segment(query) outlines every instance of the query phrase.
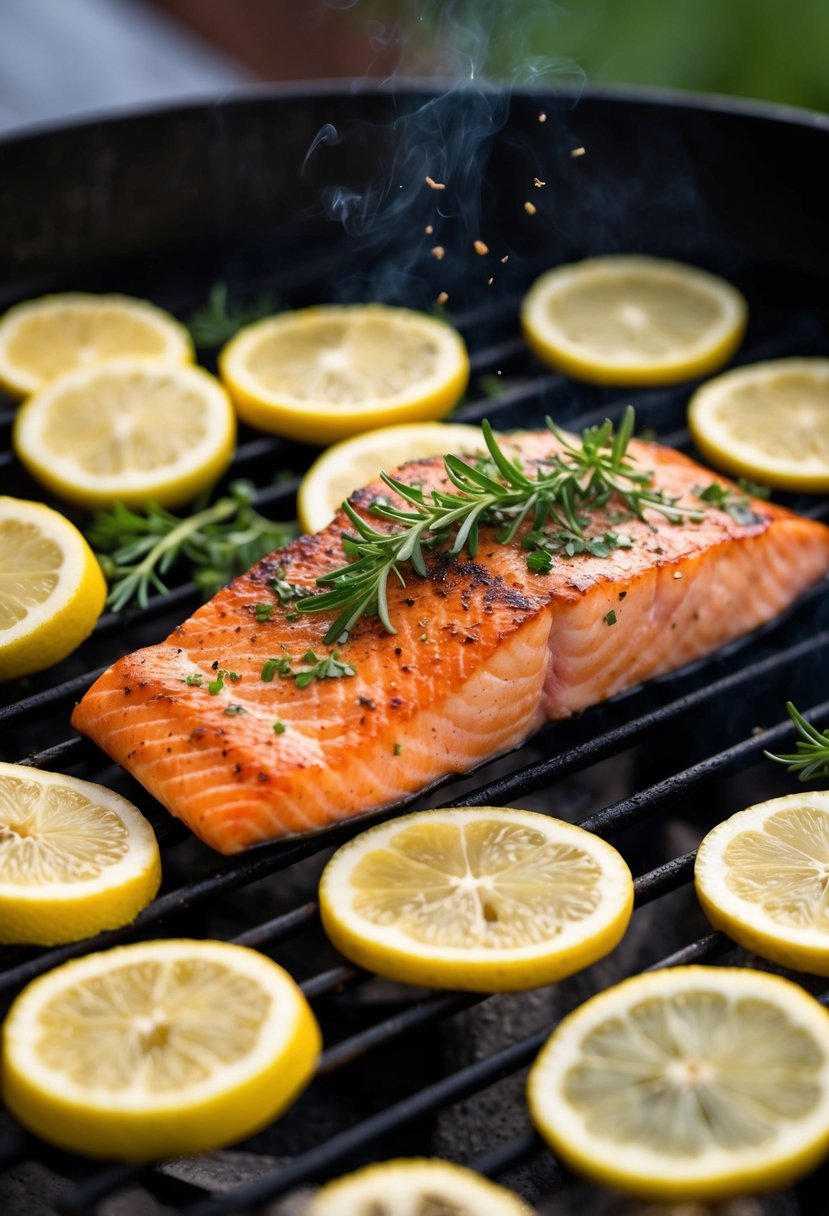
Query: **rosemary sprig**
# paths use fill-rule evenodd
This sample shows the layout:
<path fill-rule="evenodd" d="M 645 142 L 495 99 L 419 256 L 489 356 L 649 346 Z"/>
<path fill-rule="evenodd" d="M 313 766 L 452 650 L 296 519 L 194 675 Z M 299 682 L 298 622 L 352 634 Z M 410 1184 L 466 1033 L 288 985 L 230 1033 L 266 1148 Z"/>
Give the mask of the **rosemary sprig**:
<path fill-rule="evenodd" d="M 228 298 L 228 288 L 226 283 L 221 281 L 214 284 L 210 292 L 207 303 L 194 312 L 186 324 L 198 348 L 209 348 L 221 346 L 237 333 L 240 328 L 275 312 L 278 306 L 276 298 L 269 294 L 263 294 L 246 305 L 230 305 Z"/>
<path fill-rule="evenodd" d="M 393 531 L 380 531 L 368 524 L 347 502 L 342 505 L 357 534 L 345 534 L 342 542 L 350 563 L 316 580 L 332 589 L 297 602 L 298 612 L 338 612 L 324 640 L 330 644 L 349 632 L 363 615 L 376 614 L 388 633 L 396 632 L 389 616 L 387 589 L 390 575 L 405 585 L 404 567 L 409 564 L 420 577 L 428 574 L 423 552 L 448 543 L 451 556 L 465 551 L 475 557 L 480 525 L 498 525 L 497 542 L 511 543 L 524 521 L 530 521 L 535 535 L 550 531 L 549 551 L 557 545 L 553 538 L 561 532 L 566 538 L 561 547 L 581 545 L 590 552 L 590 540 L 609 545 L 608 532 L 591 539 L 586 530 L 594 513 L 615 497 L 625 512 L 642 520 L 648 507 L 673 522 L 702 519 L 704 513 L 652 488 L 652 474 L 638 469 L 625 457 L 635 422 L 634 410 L 628 406 L 615 433 L 611 421 L 584 430 L 580 441 L 560 430 L 548 417 L 547 426 L 559 440 L 563 450 L 543 461 L 533 477 L 500 448 L 487 421 L 481 424 L 490 458 L 473 465 L 451 455 L 444 457 L 445 471 L 455 491 L 434 490 L 426 495 L 420 487 L 406 485 L 383 473 L 383 481 L 405 502 L 403 508 L 379 499 L 372 504 L 372 513 L 399 526 Z"/>
<path fill-rule="evenodd" d="M 165 595 L 168 589 L 163 578 L 178 560 L 185 559 L 190 563 L 192 576 L 205 598 L 267 553 L 287 542 L 296 532 L 295 525 L 267 520 L 252 507 L 255 490 L 250 482 L 239 480 L 231 484 L 228 495 L 182 519 L 152 502 L 139 511 L 119 503 L 95 515 L 87 532 L 88 538 L 95 549 L 111 588 L 107 603 L 111 611 L 118 612 L 130 606 L 146 607 L 151 590 Z"/>
<path fill-rule="evenodd" d="M 801 781 L 806 781 L 814 777 L 829 777 L 829 731 L 820 732 L 801 715 L 792 702 L 786 702 L 786 708 L 799 736 L 794 754 L 775 754 L 767 751 L 763 753 L 770 759 L 788 765 L 788 772 L 797 772 Z"/>
<path fill-rule="evenodd" d="M 728 513 L 735 522 L 741 525 L 749 525 L 762 522 L 762 518 L 753 511 L 748 493 L 740 494 L 714 481 L 704 488 L 695 486 L 694 492 L 702 502 Z"/>

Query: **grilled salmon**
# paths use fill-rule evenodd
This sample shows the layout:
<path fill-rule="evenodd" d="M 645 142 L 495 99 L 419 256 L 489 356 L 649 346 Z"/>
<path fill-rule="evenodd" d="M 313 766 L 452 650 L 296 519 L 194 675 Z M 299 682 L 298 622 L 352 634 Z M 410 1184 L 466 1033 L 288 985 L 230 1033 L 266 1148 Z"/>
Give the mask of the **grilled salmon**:
<path fill-rule="evenodd" d="M 727 511 L 711 506 L 700 522 L 671 523 L 655 513 L 623 523 L 632 544 L 603 555 L 558 556 L 548 574 L 529 571 L 520 539 L 504 545 L 482 527 L 476 557 L 432 551 L 426 577 L 408 573 L 405 587 L 389 582 L 389 611 L 397 633 L 387 633 L 378 618 L 362 618 L 340 646 L 324 643 L 332 615 L 297 613 L 295 596 L 319 590 L 316 579 L 347 563 L 341 536 L 352 527 L 342 513 L 320 534 L 300 537 L 232 582 L 161 643 L 122 657 L 101 676 L 74 710 L 73 723 L 136 777 L 154 796 L 207 843 L 226 854 L 289 834 L 306 832 L 411 794 L 445 774 L 466 772 L 484 760 L 519 744 L 546 720 L 564 718 L 662 672 L 682 667 L 774 617 L 829 569 L 829 527 L 753 499 L 748 523 L 737 523 Z M 697 491 L 711 482 L 713 474 L 674 450 L 633 441 L 628 456 L 653 473 L 655 487 L 698 507 Z M 447 486 L 442 460 L 430 459 L 405 465 L 397 477 L 428 489 Z M 526 468 L 550 455 L 559 443 L 549 432 L 527 432 L 516 441 Z M 379 482 L 356 493 L 351 502 L 365 516 L 384 487 Z M 595 526 L 620 527 L 612 500 Z"/>

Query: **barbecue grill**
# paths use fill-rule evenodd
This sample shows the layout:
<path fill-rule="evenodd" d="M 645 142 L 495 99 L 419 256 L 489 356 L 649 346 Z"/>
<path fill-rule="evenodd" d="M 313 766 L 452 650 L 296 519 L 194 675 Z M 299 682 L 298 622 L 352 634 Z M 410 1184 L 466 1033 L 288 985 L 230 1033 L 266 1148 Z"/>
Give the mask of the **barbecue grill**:
<path fill-rule="evenodd" d="M 115 290 L 145 296 L 186 317 L 221 279 L 238 301 L 273 291 L 284 308 L 342 299 L 378 299 L 429 309 L 439 292 L 470 347 L 474 376 L 456 419 L 505 427 L 541 426 L 546 413 L 572 429 L 600 421 L 634 401 L 638 427 L 681 449 L 691 449 L 683 418 L 692 386 L 623 391 L 578 384 L 537 364 L 518 335 L 517 304 L 533 277 L 549 266 L 596 253 L 637 252 L 676 257 L 725 275 L 748 297 L 751 325 L 735 362 L 829 353 L 829 237 L 822 174 L 829 148 L 829 119 L 798 112 L 651 93 L 588 91 L 579 97 L 549 92 L 336 86 L 250 92 L 226 101 L 146 113 L 11 139 L 2 147 L 0 307 L 49 290 Z M 222 936 L 259 948 L 289 967 L 315 1006 L 327 1042 L 317 1079 L 288 1115 L 234 1151 L 153 1167 L 100 1164 L 49 1149 L 0 1114 L 0 1198 L 7 1213 L 178 1212 L 204 1216 L 260 1210 L 296 1212 L 305 1188 L 367 1160 L 434 1153 L 463 1161 L 513 1186 L 545 1213 L 644 1211 L 562 1171 L 532 1131 L 522 1101 L 523 1072 L 560 1016 L 592 992 L 630 972 L 678 963 L 760 963 L 706 926 L 692 894 L 693 848 L 712 823 L 751 801 L 795 790 L 795 779 L 762 758 L 763 749 L 792 750 L 783 704 L 790 698 L 820 727 L 829 720 L 824 675 L 829 644 L 829 591 L 818 586 L 782 619 L 706 660 L 539 732 L 522 749 L 382 814 L 423 805 L 516 805 L 548 810 L 614 840 L 635 873 L 637 908 L 628 937 L 610 959 L 547 991 L 492 997 L 405 989 L 363 974 L 335 954 L 320 932 L 314 896 L 316 877 L 330 850 L 378 815 L 225 859 L 211 854 L 68 724 L 70 708 L 106 664 L 127 650 L 163 637 L 199 603 L 193 583 L 181 581 L 140 611 L 105 616 L 80 650 L 55 669 L 0 688 L 1 756 L 112 785 L 136 803 L 156 826 L 164 857 L 163 891 L 131 926 L 59 949 L 0 951 L 0 997 L 5 1003 L 29 980 L 62 961 L 116 943 L 163 935 Z M 259 488 L 258 504 L 277 518 L 292 518 L 297 480 L 314 455 L 309 448 L 243 430 L 230 477 L 249 476 Z M 815 1216 L 826 1212 L 826 1167 L 785 1196 L 750 1210 Z M 4 493 L 43 498 L 8 450 L 12 403 L 1 404 L 0 484 Z M 818 498 L 777 496 L 805 514 L 827 517 Z M 440 264 L 429 256 L 431 222 L 448 254 Z M 827 1004 L 826 980 L 799 976 L 801 982 Z M 448 186 L 439 196 L 422 184 L 426 173 Z M 471 245 L 478 237 L 493 251 L 481 259 Z"/>

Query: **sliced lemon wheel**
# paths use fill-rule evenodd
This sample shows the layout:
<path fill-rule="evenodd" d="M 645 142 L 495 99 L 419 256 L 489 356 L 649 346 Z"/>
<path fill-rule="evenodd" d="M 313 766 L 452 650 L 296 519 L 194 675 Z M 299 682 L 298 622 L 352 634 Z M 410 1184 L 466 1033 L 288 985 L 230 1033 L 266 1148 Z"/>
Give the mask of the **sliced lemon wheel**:
<path fill-rule="evenodd" d="M 140 359 L 122 359 L 65 374 L 31 397 L 20 408 L 13 429 L 13 447 L 30 473 L 57 496 L 90 509 L 107 506 L 117 500 L 138 507 L 150 500 L 169 507 L 188 503 L 217 480 L 231 461 L 235 441 L 235 415 L 226 392 L 213 376 L 199 368 Z"/>
<path fill-rule="evenodd" d="M 698 898 L 711 924 L 751 951 L 785 966 L 829 977 L 829 791 L 792 794 L 760 803 L 734 815 L 713 829 L 700 844 L 695 866 L 695 882 Z"/>
<path fill-rule="evenodd" d="M 303 1211 L 303 1216 L 533 1216 L 533 1210 L 509 1190 L 488 1180 L 471 1170 L 440 1159 L 413 1158 L 392 1160 L 370 1165 L 329 1183 L 317 1191 Z"/>
<path fill-rule="evenodd" d="M 194 350 L 188 331 L 168 313 L 146 301 L 125 296 L 66 293 L 43 297 L 13 306 L 0 320 L 0 385 L 13 396 L 24 397 L 67 371 L 123 356 L 155 358 L 178 363 L 193 362 Z"/>
<path fill-rule="evenodd" d="M 630 919 L 633 897 L 632 877 L 624 861 L 610 845 L 579 828 L 538 813 L 513 809 L 481 807 L 423 811 L 371 828 L 340 848 L 323 871 L 319 892 L 322 921 L 330 940 L 346 957 L 377 974 L 417 985 L 481 991 L 519 990 L 548 984 L 605 956 L 620 940 Z"/>
<path fill-rule="evenodd" d="M 449 453 L 474 456 L 487 451 L 480 427 L 459 424 L 411 423 L 371 430 L 342 441 L 328 449 L 311 465 L 300 486 L 297 499 L 299 520 L 302 530 L 311 533 L 322 530 L 333 518 L 340 505 L 355 490 L 378 478 L 381 471 L 391 472 L 408 461 Z"/>
<path fill-rule="evenodd" d="M 709 462 L 724 471 L 753 478 L 784 490 L 829 492 L 829 358 L 787 358 L 734 369 L 708 382 L 695 392 L 689 405 L 688 425 L 698 449 Z"/>
<path fill-rule="evenodd" d="M 689 265 L 654 257 L 611 255 L 558 267 L 543 274 L 530 288 L 521 306 L 521 321 L 527 343 L 542 360 L 578 379 L 605 385 L 662 385 L 700 377 L 720 368 L 738 347 L 746 327 L 747 307 L 743 296 L 725 280 Z"/>
<path fill-rule="evenodd" d="M 528 1101 L 538 1129 L 565 1162 L 598 1181 L 649 1199 L 713 1200 L 785 1186 L 818 1163 L 829 1147 L 829 1013 L 797 984 L 766 973 L 745 969 L 682 967 L 636 976 L 592 998 L 558 1024 L 528 1076 Z"/>
<path fill-rule="evenodd" d="M 463 340 L 453 328 L 422 313 L 376 304 L 341 306 L 319 306 L 274 316 L 245 327 L 223 349 L 219 358 L 220 375 L 231 393 L 241 418 L 255 427 L 312 444 L 325 445 L 366 430 L 395 423 L 439 419 L 449 412 L 465 391 L 469 375 L 469 360 Z"/>
<path fill-rule="evenodd" d="M 160 857 L 152 827 L 135 807 L 124 798 L 96 784 L 17 765 L 0 763 L 0 943 L 50 946 L 74 941 L 129 923 L 156 894 L 161 878 Z"/>
<path fill-rule="evenodd" d="M 142 943 L 100 952 L 60 966 L 30 984 L 13 1003 L 4 1028 L 2 1054 L 2 1094 L 7 1107 L 25 1127 L 53 1144 L 94 1157 L 141 1161 L 205 1151 L 240 1140 L 271 1122 L 298 1094 L 310 1078 L 320 1050 L 320 1030 L 299 988 L 284 970 L 255 950 L 213 941 L 165 940 Z"/>
<path fill-rule="evenodd" d="M 7 680 L 45 669 L 66 657 L 90 634 L 104 607 L 107 592 L 105 580 L 97 561 L 81 533 L 59 513 L 36 502 L 0 496 L 0 680 Z"/>

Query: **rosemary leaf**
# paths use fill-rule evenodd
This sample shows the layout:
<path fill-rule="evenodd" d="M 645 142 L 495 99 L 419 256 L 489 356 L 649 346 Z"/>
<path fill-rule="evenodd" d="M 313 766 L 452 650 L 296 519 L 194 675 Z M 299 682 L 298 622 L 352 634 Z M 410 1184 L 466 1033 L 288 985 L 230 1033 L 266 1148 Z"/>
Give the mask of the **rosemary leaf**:
<path fill-rule="evenodd" d="M 197 347 L 204 349 L 222 346 L 244 326 L 274 313 L 278 306 L 276 298 L 269 294 L 261 295 L 246 305 L 230 305 L 227 283 L 219 281 L 211 288 L 207 303 L 194 312 L 186 324 Z"/>
<path fill-rule="evenodd" d="M 802 716 L 792 702 L 786 702 L 786 709 L 794 724 L 799 737 L 796 742 L 796 752 L 792 754 L 775 754 L 767 751 L 763 753 L 770 759 L 787 765 L 789 772 L 798 773 L 800 781 L 807 781 L 814 777 L 821 778 L 829 776 L 829 731 L 820 732 Z"/>

